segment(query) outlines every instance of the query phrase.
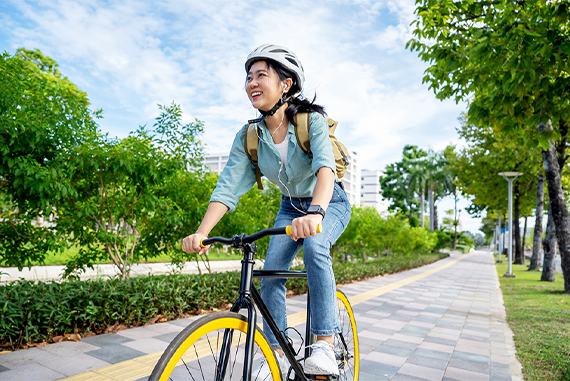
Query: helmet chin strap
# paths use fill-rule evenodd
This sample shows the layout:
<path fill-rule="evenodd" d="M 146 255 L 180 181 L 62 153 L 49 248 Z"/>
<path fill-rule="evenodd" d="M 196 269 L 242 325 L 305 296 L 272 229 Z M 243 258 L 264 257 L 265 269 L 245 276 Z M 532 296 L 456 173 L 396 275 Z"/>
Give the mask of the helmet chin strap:
<path fill-rule="evenodd" d="M 268 117 L 274 115 L 278 109 L 291 100 L 291 96 L 287 97 L 283 96 L 273 107 L 271 110 L 267 111 L 260 110 L 258 111 L 262 114 L 259 118 L 248 120 L 248 124 L 258 123 L 262 121 Z"/>

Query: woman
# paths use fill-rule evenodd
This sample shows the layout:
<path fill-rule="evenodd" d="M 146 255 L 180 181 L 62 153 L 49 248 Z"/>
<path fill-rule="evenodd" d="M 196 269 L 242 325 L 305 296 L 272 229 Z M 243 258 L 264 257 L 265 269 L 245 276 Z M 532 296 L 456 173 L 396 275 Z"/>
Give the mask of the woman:
<path fill-rule="evenodd" d="M 247 79 L 245 89 L 252 105 L 263 115 L 255 121 L 259 137 L 258 164 L 262 173 L 271 181 L 280 187 L 283 194 L 280 208 L 275 221 L 275 227 L 293 226 L 291 237 L 278 235 L 271 238 L 264 265 L 264 270 L 287 270 L 302 247 L 310 292 L 312 332 L 318 337 L 311 356 L 305 362 L 304 371 L 308 374 L 339 374 L 336 360 L 331 346 L 333 334 L 340 332 L 336 304 L 336 287 L 329 250 L 346 227 L 350 219 L 350 206 L 345 192 L 336 180 L 336 167 L 323 107 L 300 97 L 304 82 L 304 71 L 298 58 L 286 47 L 267 44 L 257 48 L 249 55 L 245 64 Z M 220 176 L 204 218 L 196 233 L 185 238 L 183 244 L 184 251 L 202 253 L 208 248 L 200 248 L 199 242 L 205 238 L 226 212 L 233 212 L 241 196 L 251 189 L 256 180 L 255 168 L 244 150 L 244 136 L 248 123 L 236 135 L 227 164 Z M 285 279 L 263 278 L 261 284 L 261 295 L 281 331 L 287 328 Z M 310 138 L 312 158 L 298 146 L 293 123 L 297 112 L 310 112 Z M 275 338 L 264 322 L 264 329 L 276 354 L 282 372 L 286 372 L 289 366 Z M 269 367 L 264 364 L 254 374 L 269 373 Z M 323 225 L 323 234 L 315 234 L 318 223 Z"/>

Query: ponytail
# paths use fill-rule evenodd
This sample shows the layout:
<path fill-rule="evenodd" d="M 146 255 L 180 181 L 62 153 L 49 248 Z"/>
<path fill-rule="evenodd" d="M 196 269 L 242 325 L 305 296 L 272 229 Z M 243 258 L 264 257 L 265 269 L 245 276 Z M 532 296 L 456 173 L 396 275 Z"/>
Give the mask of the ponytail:
<path fill-rule="evenodd" d="M 324 107 L 315 103 L 316 97 L 316 93 L 312 101 L 305 98 L 298 98 L 294 97 L 288 102 L 288 106 L 285 112 L 288 120 L 295 125 L 295 117 L 297 113 L 306 113 L 317 112 L 326 117 L 326 113 Z"/>

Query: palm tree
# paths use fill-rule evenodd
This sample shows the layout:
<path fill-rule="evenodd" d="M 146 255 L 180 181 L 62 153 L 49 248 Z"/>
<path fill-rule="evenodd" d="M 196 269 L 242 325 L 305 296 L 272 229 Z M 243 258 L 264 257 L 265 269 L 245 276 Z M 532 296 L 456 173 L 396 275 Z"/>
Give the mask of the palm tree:
<path fill-rule="evenodd" d="M 453 192 L 454 187 L 453 180 L 453 176 L 450 171 L 448 164 L 444 156 L 441 152 L 436 152 L 429 148 L 427 157 L 423 158 L 423 166 L 425 169 L 426 185 L 428 193 L 428 197 L 430 222 L 430 230 L 435 230 L 435 203 L 436 199 L 440 199 Z"/>
<path fill-rule="evenodd" d="M 425 163 L 427 161 L 418 159 L 412 162 L 409 169 L 409 173 L 406 179 L 406 183 L 409 194 L 413 197 L 414 193 L 418 195 L 420 199 L 420 226 L 424 228 L 425 222 L 425 193 L 427 189 L 428 179 Z"/>

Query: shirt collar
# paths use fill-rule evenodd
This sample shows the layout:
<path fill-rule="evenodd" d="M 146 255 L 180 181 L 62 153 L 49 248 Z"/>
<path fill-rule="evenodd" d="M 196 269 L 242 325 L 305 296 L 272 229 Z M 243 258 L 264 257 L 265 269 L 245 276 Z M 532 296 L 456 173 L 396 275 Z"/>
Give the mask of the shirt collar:
<path fill-rule="evenodd" d="M 270 141 L 273 139 L 272 138 L 266 126 L 265 121 L 261 121 L 258 125 L 260 132 L 261 138 L 266 141 Z M 287 135 L 288 135 L 290 142 L 293 142 L 297 146 L 297 142 L 296 138 L 292 138 L 295 136 L 295 129 L 294 125 L 290 122 L 289 121 L 288 131 Z"/>

